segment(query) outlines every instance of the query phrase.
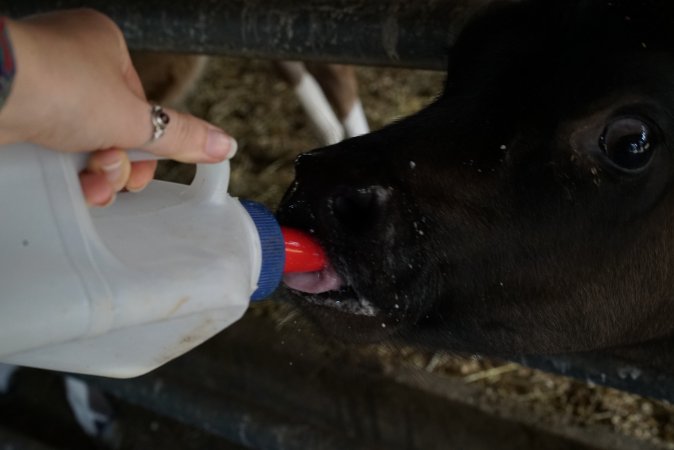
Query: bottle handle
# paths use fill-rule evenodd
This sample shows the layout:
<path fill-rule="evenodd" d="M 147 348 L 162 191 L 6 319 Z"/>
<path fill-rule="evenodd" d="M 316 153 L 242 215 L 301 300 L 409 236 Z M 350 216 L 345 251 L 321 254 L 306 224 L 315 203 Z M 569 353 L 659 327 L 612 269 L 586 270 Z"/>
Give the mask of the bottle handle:
<path fill-rule="evenodd" d="M 197 164 L 197 171 L 186 195 L 192 198 L 205 201 L 210 201 L 218 203 L 225 201 L 228 189 L 230 170 L 229 161 L 227 160 L 222 162 L 213 164 Z M 154 160 L 162 160 L 169 159 L 140 149 L 129 149 L 127 154 L 131 162 Z M 90 155 L 89 153 L 69 153 L 68 155 L 77 173 L 85 169 Z"/>
<path fill-rule="evenodd" d="M 143 150 L 135 149 L 127 150 L 127 155 L 130 161 L 133 162 L 153 160 L 165 160 L 166 158 Z M 68 153 L 74 167 L 78 173 L 86 168 L 91 153 L 83 152 L 78 152 L 76 153 Z"/>

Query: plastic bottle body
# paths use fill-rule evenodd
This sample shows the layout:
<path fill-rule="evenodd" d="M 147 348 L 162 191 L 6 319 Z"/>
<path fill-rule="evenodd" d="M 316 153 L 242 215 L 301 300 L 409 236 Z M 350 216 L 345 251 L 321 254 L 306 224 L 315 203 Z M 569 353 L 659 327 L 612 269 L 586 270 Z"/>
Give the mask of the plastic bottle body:
<path fill-rule="evenodd" d="M 77 177 L 76 156 L 45 150 L 29 143 L 0 148 L 0 208 L 4 211 L 0 234 L 0 279 L 3 291 L 0 301 L 0 362 L 115 377 L 129 377 L 147 372 L 201 343 L 240 318 L 248 307 L 250 296 L 256 290 L 261 264 L 260 240 L 254 223 L 239 201 L 227 194 L 229 163 L 200 167 L 191 186 L 155 181 L 140 194 L 123 193 L 113 206 L 102 209 L 89 209 L 84 204 Z"/>

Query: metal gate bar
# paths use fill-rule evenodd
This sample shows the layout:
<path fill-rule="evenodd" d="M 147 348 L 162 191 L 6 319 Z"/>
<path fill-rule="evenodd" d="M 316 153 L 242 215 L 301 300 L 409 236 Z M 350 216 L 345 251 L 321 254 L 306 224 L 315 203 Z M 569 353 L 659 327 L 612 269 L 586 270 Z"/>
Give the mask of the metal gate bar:
<path fill-rule="evenodd" d="M 137 49 L 230 55 L 256 58 L 342 62 L 365 65 L 380 65 L 441 70 L 445 68 L 446 53 L 459 31 L 474 13 L 493 0 L 440 0 L 420 1 L 398 0 L 195 0 L 191 1 L 169 0 L 55 0 L 1 0 L 0 13 L 16 17 L 40 11 L 88 6 L 108 14 L 120 25 L 131 48 Z"/>

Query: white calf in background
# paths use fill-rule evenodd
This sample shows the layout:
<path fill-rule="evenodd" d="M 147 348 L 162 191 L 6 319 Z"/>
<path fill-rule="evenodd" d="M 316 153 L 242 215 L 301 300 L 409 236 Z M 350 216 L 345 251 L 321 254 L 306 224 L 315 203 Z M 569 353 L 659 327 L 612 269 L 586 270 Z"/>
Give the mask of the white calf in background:
<path fill-rule="evenodd" d="M 275 64 L 283 79 L 291 85 L 311 124 L 322 145 L 328 145 L 336 143 L 346 138 L 354 137 L 369 132 L 369 126 L 358 93 L 358 85 L 354 68 L 346 65 L 308 63 L 284 61 L 280 61 Z"/>
<path fill-rule="evenodd" d="M 355 70 L 352 66 L 320 63 L 306 63 L 295 61 L 275 61 L 274 66 L 280 77 L 292 87 L 320 144 L 328 145 L 369 132 L 369 127 L 358 93 L 358 84 Z M 199 79 L 206 65 L 208 57 L 195 55 L 155 53 L 151 52 L 133 52 L 132 57 L 134 64 L 138 71 L 148 98 L 169 106 L 179 104 L 194 86 Z"/>

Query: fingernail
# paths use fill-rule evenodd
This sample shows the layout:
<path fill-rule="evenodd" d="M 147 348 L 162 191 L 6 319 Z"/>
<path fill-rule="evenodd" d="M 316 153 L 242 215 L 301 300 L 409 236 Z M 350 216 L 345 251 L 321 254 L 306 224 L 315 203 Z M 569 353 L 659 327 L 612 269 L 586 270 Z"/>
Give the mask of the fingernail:
<path fill-rule="evenodd" d="M 237 148 L 237 144 L 234 139 L 219 131 L 215 130 L 208 130 L 205 152 L 210 156 L 217 159 L 231 158 L 236 152 Z"/>
<path fill-rule="evenodd" d="M 141 192 L 142 191 L 146 188 L 149 183 L 148 184 L 144 184 L 140 186 L 130 186 L 128 185 L 125 187 L 126 191 L 133 193 Z"/>
<path fill-rule="evenodd" d="M 109 199 L 103 204 L 99 206 L 102 207 L 107 207 L 114 203 L 114 202 L 116 199 L 116 193 L 113 193 Z"/>
<path fill-rule="evenodd" d="M 101 167 L 107 179 L 111 183 L 116 183 L 122 175 L 122 159 L 102 166 Z"/>
<path fill-rule="evenodd" d="M 229 153 L 227 157 L 229 159 L 233 158 L 236 154 L 238 150 L 238 143 L 234 138 L 230 137 L 229 136 L 230 142 L 230 148 Z"/>

